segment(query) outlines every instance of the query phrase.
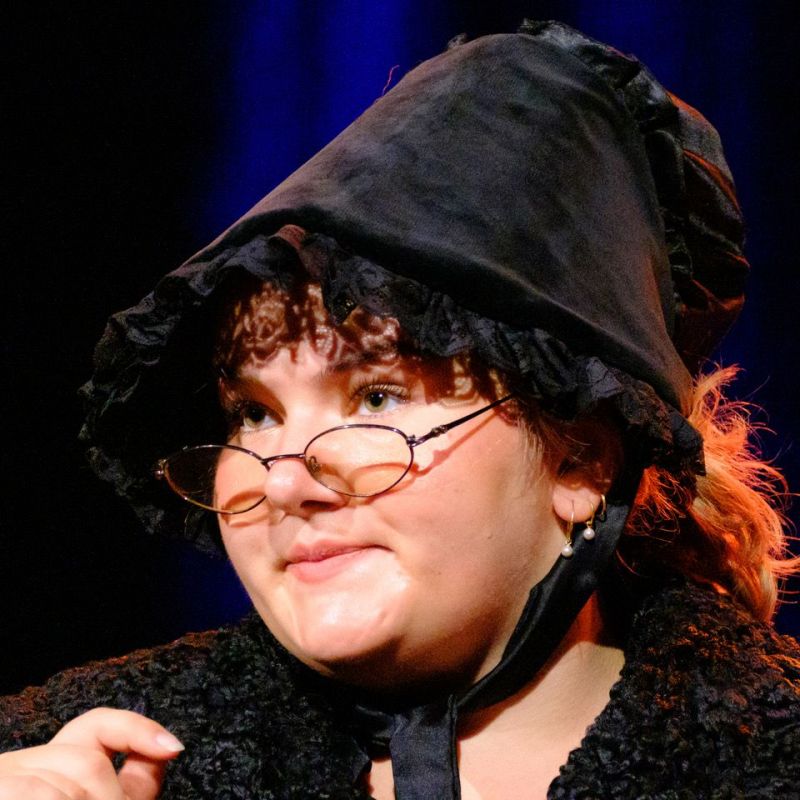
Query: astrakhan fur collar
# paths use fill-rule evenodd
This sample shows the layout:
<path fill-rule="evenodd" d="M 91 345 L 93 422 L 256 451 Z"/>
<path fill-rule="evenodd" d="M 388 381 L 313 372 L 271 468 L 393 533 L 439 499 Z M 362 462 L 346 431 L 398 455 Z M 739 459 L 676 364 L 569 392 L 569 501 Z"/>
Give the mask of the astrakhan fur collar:
<path fill-rule="evenodd" d="M 672 585 L 651 597 L 634 619 L 621 678 L 612 690 L 610 701 L 550 787 L 548 798 L 682 799 L 800 798 L 800 654 L 795 643 L 752 619 L 731 600 L 694 585 Z M 366 798 L 357 774 L 364 762 L 364 755 L 340 717 L 338 692 L 324 692 L 269 636 L 255 614 L 238 625 L 207 633 L 186 636 L 173 644 L 90 665 L 54 676 L 46 685 L 0 701 L 0 750 L 45 743 L 66 720 L 98 704 L 136 710 L 168 726 L 186 745 L 186 752 L 170 764 L 162 797 L 166 800 L 257 798 Z"/>

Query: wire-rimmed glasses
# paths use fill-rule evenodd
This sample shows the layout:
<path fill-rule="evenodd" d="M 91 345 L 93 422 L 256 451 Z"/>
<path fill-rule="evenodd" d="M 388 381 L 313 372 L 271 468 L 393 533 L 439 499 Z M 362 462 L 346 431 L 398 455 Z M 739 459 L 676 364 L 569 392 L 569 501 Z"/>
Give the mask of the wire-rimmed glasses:
<path fill-rule="evenodd" d="M 303 452 L 262 457 L 250 450 L 234 445 L 218 445 L 212 444 L 188 447 L 158 461 L 155 471 L 156 478 L 165 480 L 171 489 L 187 501 L 206 510 L 224 514 L 244 513 L 256 507 L 266 499 L 264 487 L 264 468 L 268 471 L 279 461 L 287 459 L 300 459 L 316 482 L 340 494 L 353 497 L 370 497 L 388 491 L 398 484 L 412 467 L 416 447 L 506 402 L 513 395 L 507 395 L 467 415 L 448 423 L 436 426 L 422 436 L 408 435 L 397 428 L 369 423 L 357 423 L 338 426 L 319 433 L 310 440 Z"/>

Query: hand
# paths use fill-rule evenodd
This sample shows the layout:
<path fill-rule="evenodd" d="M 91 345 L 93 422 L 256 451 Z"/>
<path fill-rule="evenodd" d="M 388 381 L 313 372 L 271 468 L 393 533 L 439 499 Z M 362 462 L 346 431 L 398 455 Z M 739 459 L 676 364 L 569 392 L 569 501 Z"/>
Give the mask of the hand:
<path fill-rule="evenodd" d="M 183 750 L 183 745 L 163 727 L 151 719 L 132 712 L 107 708 L 96 708 L 72 720 L 46 745 L 0 754 L 0 800 L 155 800 L 160 790 L 166 761 L 174 757 Z M 115 770 L 111 758 L 117 753 L 128 753 L 127 759 L 118 774 Z"/>

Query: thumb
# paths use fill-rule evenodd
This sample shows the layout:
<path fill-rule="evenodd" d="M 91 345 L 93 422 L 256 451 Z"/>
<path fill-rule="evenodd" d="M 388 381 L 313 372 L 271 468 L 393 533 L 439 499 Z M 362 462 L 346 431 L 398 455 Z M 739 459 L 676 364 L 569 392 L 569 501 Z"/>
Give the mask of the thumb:
<path fill-rule="evenodd" d="M 164 761 L 151 759 L 136 753 L 130 753 L 126 759 L 118 774 L 118 780 L 127 800 L 156 800 L 160 790 L 166 766 Z"/>

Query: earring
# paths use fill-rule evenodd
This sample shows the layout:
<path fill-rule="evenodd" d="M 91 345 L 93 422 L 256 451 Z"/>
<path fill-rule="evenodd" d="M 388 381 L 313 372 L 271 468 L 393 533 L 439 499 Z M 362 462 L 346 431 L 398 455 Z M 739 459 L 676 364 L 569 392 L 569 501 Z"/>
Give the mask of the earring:
<path fill-rule="evenodd" d="M 567 524 L 567 528 L 565 532 L 565 542 L 566 542 L 561 551 L 562 557 L 569 558 L 573 556 L 574 550 L 572 544 L 572 535 L 574 524 L 574 506 L 573 508 L 570 519 Z"/>
<path fill-rule="evenodd" d="M 598 507 L 602 510 L 598 513 L 597 509 L 595 509 L 588 521 L 585 523 L 585 527 L 582 534 L 583 539 L 589 541 L 595 538 L 596 534 L 596 530 L 594 528 L 595 516 L 605 519 L 606 507 L 606 501 L 605 496 L 601 493 L 601 502 Z"/>

